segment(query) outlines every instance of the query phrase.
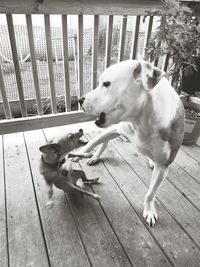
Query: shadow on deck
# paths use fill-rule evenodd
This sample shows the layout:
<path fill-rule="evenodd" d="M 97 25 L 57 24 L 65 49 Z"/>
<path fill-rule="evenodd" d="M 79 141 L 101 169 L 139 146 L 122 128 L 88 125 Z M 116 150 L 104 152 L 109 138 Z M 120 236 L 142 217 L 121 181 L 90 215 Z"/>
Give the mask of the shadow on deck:
<path fill-rule="evenodd" d="M 200 149 L 198 145 L 190 147 L 183 147 L 179 152 L 175 162 L 171 165 L 168 176 L 162 185 L 157 197 L 156 205 L 159 219 L 154 228 L 149 227 L 142 218 L 143 200 L 149 184 L 152 171 L 143 157 L 135 149 L 133 145 L 123 138 L 118 138 L 110 142 L 102 157 L 102 162 L 95 166 L 87 166 L 86 160 L 80 161 L 80 166 L 86 173 L 89 178 L 100 176 L 100 183 L 88 189 L 97 192 L 101 197 L 100 203 L 88 197 L 83 198 L 78 193 L 71 193 L 67 195 L 55 188 L 54 193 L 54 206 L 51 210 L 44 207 L 47 197 L 47 189 L 38 169 L 40 154 L 38 147 L 45 143 L 45 138 L 49 138 L 61 131 L 83 127 L 89 139 L 99 131 L 90 123 L 81 124 L 0 136 L 0 266 L 40 266 L 68 266 L 72 267 L 101 266 L 105 267 L 146 266 L 156 266 L 160 267 L 167 266 L 200 266 Z"/>

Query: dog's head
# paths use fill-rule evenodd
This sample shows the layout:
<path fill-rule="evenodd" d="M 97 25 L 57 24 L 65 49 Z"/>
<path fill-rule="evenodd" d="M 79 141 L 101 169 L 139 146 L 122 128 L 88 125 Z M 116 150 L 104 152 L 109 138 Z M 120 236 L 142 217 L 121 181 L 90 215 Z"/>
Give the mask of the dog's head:
<path fill-rule="evenodd" d="M 39 148 L 39 149 L 43 154 L 45 157 L 46 162 L 49 162 L 47 163 L 52 164 L 56 162 L 60 162 L 64 157 L 65 155 L 74 149 L 80 147 L 83 143 L 84 142 L 80 139 L 83 135 L 83 130 L 81 129 L 77 132 L 70 132 L 56 136 L 51 141 L 44 145 Z"/>
<path fill-rule="evenodd" d="M 118 122 L 127 120 L 130 115 L 137 114 L 142 107 L 150 90 L 153 89 L 163 76 L 164 72 L 155 67 L 151 64 L 145 61 L 128 60 L 116 64 L 108 68 L 101 74 L 97 88 L 83 96 L 79 101 L 84 111 L 97 116 L 96 124 L 100 127 L 106 127 Z"/>

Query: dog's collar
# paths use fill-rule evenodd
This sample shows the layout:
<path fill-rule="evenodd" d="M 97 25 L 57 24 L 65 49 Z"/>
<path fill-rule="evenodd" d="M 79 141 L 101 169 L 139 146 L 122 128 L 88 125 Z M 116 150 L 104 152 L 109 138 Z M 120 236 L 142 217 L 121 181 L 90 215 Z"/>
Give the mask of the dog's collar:
<path fill-rule="evenodd" d="M 57 169 L 59 169 L 65 162 L 65 158 L 63 158 L 61 162 L 58 162 L 50 164 L 51 163 L 46 162 L 42 154 L 41 159 L 43 162 L 45 164 L 52 168 Z"/>

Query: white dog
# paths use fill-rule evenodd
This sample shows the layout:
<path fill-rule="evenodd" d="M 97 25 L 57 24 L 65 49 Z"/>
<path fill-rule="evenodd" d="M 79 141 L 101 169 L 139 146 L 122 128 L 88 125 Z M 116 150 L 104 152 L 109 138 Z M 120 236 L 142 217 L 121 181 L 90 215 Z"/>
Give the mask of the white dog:
<path fill-rule="evenodd" d="M 145 197 L 143 215 L 149 225 L 153 226 L 158 218 L 154 205 L 154 200 L 159 187 L 166 176 L 168 167 L 173 161 L 182 142 L 184 130 L 184 112 L 182 103 L 177 94 L 166 78 L 163 72 L 146 61 L 129 60 L 113 65 L 104 71 L 99 80 L 99 84 L 96 89 L 90 92 L 83 97 L 78 99 L 84 111 L 96 115 L 98 118 L 95 123 L 100 127 L 109 127 L 90 142 L 79 151 L 80 152 L 71 156 L 83 156 L 97 145 L 103 143 L 100 147 L 89 161 L 89 164 L 95 164 L 106 147 L 108 140 L 123 134 L 129 138 L 132 136 L 137 147 L 140 152 L 154 162 L 154 168 L 149 189 Z"/>

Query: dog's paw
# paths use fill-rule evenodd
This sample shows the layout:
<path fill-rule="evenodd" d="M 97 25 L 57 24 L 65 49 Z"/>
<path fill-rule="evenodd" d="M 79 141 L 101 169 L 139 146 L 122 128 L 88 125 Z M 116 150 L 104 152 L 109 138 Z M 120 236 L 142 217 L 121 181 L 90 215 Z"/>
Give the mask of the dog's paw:
<path fill-rule="evenodd" d="M 143 216 L 148 224 L 149 226 L 153 227 L 157 221 L 158 219 L 157 213 L 154 206 L 154 203 L 145 203 L 144 209 Z"/>
<path fill-rule="evenodd" d="M 154 162 L 150 159 L 148 159 L 149 165 L 150 168 L 153 169 L 154 169 Z"/>
<path fill-rule="evenodd" d="M 47 203 L 46 201 L 45 208 L 49 209 L 53 208 L 54 205 L 52 201 L 48 201 Z"/>
<path fill-rule="evenodd" d="M 99 158 L 94 156 L 95 157 L 90 158 L 87 162 L 87 165 L 94 165 L 98 163 L 99 162 Z"/>

